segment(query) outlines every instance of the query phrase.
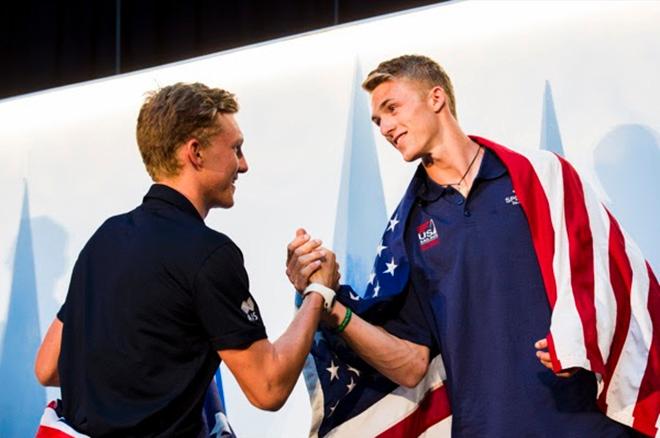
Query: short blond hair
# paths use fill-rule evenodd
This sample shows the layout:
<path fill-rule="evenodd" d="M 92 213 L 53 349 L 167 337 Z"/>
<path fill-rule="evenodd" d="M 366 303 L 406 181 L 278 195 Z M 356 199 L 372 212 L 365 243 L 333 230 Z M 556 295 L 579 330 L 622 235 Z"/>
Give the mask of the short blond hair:
<path fill-rule="evenodd" d="M 362 84 L 363 89 L 371 93 L 378 86 L 384 82 L 398 78 L 405 78 L 421 83 L 430 89 L 435 86 L 439 86 L 443 88 L 447 96 L 449 108 L 453 116 L 457 118 L 455 100 L 453 87 L 450 78 L 441 66 L 431 59 L 425 56 L 417 55 L 404 55 L 380 63 L 376 69 L 370 72 Z"/>
<path fill-rule="evenodd" d="M 217 114 L 222 113 L 236 113 L 239 108 L 234 95 L 226 90 L 209 87 L 200 83 L 177 83 L 148 93 L 139 113 L 136 132 L 138 146 L 147 171 L 153 180 L 165 177 L 175 176 L 179 173 L 181 166 L 176 157 L 176 152 L 181 145 L 192 138 L 196 138 L 202 146 L 208 145 L 210 138 L 220 132 L 222 128 L 217 122 Z"/>

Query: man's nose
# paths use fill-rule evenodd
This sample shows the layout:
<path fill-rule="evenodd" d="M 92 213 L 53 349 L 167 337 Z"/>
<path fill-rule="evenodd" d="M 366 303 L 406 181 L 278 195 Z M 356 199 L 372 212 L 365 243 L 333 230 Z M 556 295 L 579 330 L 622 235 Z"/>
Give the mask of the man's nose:
<path fill-rule="evenodd" d="M 248 170 L 248 164 L 246 159 L 244 155 L 240 158 L 239 162 L 238 173 L 246 173 Z"/>
<path fill-rule="evenodd" d="M 389 119 L 381 119 L 380 127 L 380 131 L 383 136 L 389 139 L 394 131 L 395 125 L 392 120 L 388 118 Z"/>

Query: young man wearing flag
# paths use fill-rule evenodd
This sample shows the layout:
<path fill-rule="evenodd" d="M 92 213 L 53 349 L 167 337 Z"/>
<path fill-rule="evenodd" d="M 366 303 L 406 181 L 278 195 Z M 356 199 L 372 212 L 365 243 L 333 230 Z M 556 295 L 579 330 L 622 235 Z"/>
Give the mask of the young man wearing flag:
<path fill-rule="evenodd" d="M 228 236 L 207 227 L 203 222 L 210 209 L 233 207 L 236 179 L 249 170 L 243 150 L 243 135 L 234 118 L 239 106 L 231 92 L 198 84 L 177 83 L 152 93 L 143 104 L 137 121 L 137 141 L 147 170 L 154 181 L 142 204 L 131 212 L 109 218 L 86 243 L 75 264 L 66 300 L 49 330 L 36 358 L 36 373 L 41 384 L 62 387 L 61 411 L 46 411 L 38 436 L 111 436 L 134 437 L 179 436 L 194 437 L 223 432 L 206 430 L 202 418 L 202 406 L 207 389 L 222 359 L 251 403 L 257 408 L 277 411 L 289 396 L 301 370 L 326 301 L 331 302 L 338 277 L 333 255 L 327 254 L 325 265 L 315 272 L 318 283 L 310 286 L 300 309 L 286 331 L 273 344 L 268 340 L 259 309 L 251 294 L 241 252 Z M 325 256 L 321 251 L 313 251 L 309 257 L 315 260 Z"/>
<path fill-rule="evenodd" d="M 324 388 L 316 418 L 314 433 L 341 436 L 362 431 L 364 435 L 415 436 L 452 414 L 452 437 L 540 436 L 615 437 L 635 435 L 634 429 L 655 437 L 660 406 L 660 353 L 658 346 L 660 291 L 656 278 L 632 241 L 623 234 L 618 224 L 564 159 L 546 152 L 524 156 L 484 138 L 464 134 L 457 121 L 453 89 L 448 76 L 438 64 L 424 56 L 403 56 L 381 63 L 362 84 L 371 95 L 372 120 L 405 160 L 422 162 L 386 228 L 364 298 L 343 287 L 328 322 L 359 357 L 354 356 L 326 329 L 326 342 L 312 350 L 318 379 Z M 300 237 L 289 245 L 288 274 L 298 290 L 306 285 Z M 377 394 L 365 375 L 370 366 L 400 386 L 415 388 L 416 394 L 391 386 Z M 346 393 L 331 395 L 342 369 L 352 384 Z M 378 410 L 391 409 L 384 421 Z M 399 406 L 397 398 L 414 400 Z M 368 366 L 358 367 L 362 359 Z"/>

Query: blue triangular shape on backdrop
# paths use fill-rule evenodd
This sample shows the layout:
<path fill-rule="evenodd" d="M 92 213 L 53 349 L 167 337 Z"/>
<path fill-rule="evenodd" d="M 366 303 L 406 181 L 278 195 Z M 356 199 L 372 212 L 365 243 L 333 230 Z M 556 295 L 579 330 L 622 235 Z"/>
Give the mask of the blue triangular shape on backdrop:
<path fill-rule="evenodd" d="M 543 102 L 543 111 L 541 129 L 540 149 L 547 150 L 555 153 L 563 157 L 565 156 L 563 148 L 555 109 L 553 100 L 551 87 L 549 81 L 546 81 Z"/>
<path fill-rule="evenodd" d="M 15 250 L 9 307 L 2 348 L 2 360 L 0 364 L 0 379 L 1 384 L 0 400 L 0 436 L 7 438 L 21 438 L 34 436 L 46 402 L 46 390 L 37 382 L 34 372 L 34 361 L 41 339 L 39 320 L 36 281 L 29 208 L 27 182 L 24 189 L 22 210 Z"/>
<path fill-rule="evenodd" d="M 375 254 L 376 248 L 387 220 L 386 210 L 375 140 L 372 131 L 367 93 L 361 89 L 361 69 L 356 62 L 355 74 L 343 161 L 333 247 L 342 270 L 342 282 L 351 285 L 361 295 L 365 290 Z"/>

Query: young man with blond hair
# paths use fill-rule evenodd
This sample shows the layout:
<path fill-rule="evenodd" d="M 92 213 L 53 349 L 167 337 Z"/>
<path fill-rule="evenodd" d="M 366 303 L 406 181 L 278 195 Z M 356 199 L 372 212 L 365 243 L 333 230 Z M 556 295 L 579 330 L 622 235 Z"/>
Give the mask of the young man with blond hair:
<path fill-rule="evenodd" d="M 150 94 L 141 108 L 137 124 L 137 141 L 146 169 L 154 181 L 142 204 L 132 211 L 108 219 L 87 242 L 75 264 L 66 300 L 50 328 L 36 358 L 36 373 L 41 384 L 62 387 L 61 415 L 76 431 L 92 436 L 209 436 L 202 423 L 203 398 L 220 361 L 224 361 L 250 402 L 258 408 L 277 411 L 289 396 L 301 370 L 326 301 L 331 301 L 338 276 L 333 255 L 313 250 L 310 259 L 317 260 L 325 256 L 326 264 L 316 272 L 299 312 L 281 337 L 272 344 L 267 338 L 260 311 L 251 294 L 241 252 L 228 236 L 207 227 L 203 222 L 210 209 L 233 207 L 237 178 L 249 169 L 243 150 L 243 136 L 234 116 L 239 107 L 232 93 L 200 84 L 177 83 Z"/>
<path fill-rule="evenodd" d="M 330 326 L 341 326 L 341 336 L 362 359 L 396 384 L 414 388 L 426 374 L 431 359 L 439 353 L 444 363 L 445 384 L 452 413 L 452 437 L 485 437 L 524 436 L 618 437 L 634 435 L 635 431 L 604 416 L 596 402 L 596 371 L 606 385 L 601 406 L 614 419 L 651 435 L 657 418 L 657 349 L 648 343 L 650 336 L 624 346 L 635 359 L 621 358 L 627 326 L 609 320 L 610 311 L 599 315 L 598 325 L 589 312 L 601 311 L 599 300 L 613 302 L 606 289 L 594 287 L 594 273 L 611 276 L 616 297 L 637 296 L 649 307 L 633 308 L 633 321 L 646 321 L 645 312 L 657 315 L 658 282 L 641 257 L 626 249 L 616 223 L 582 186 L 568 162 L 544 152 L 530 159 L 484 138 L 466 135 L 458 124 L 453 88 L 447 75 L 437 63 L 424 56 L 406 55 L 381 63 L 365 80 L 362 87 L 371 94 L 372 119 L 388 142 L 399 151 L 405 161 L 421 163 L 401 203 L 388 223 L 364 297 L 381 306 L 390 298 L 396 303 L 393 317 L 377 326 L 346 309 L 363 307 L 354 294 L 341 294 L 327 321 Z M 298 290 L 307 284 L 301 239 L 297 237 L 288 248 L 294 253 L 287 272 Z M 630 264 L 641 274 L 629 290 L 619 288 L 617 273 L 629 271 Z M 619 372 L 632 364 L 644 364 L 645 370 L 635 371 L 635 380 Z M 338 426 L 327 412 L 322 424 L 320 436 Z M 610 229 L 610 235 L 595 244 L 598 229 Z M 636 390 L 632 407 L 619 407 L 631 397 L 626 391 Z M 558 220 L 566 216 L 566 233 Z M 410 431 L 414 437 L 425 428 Z M 644 333 L 654 330 L 644 325 Z"/>

